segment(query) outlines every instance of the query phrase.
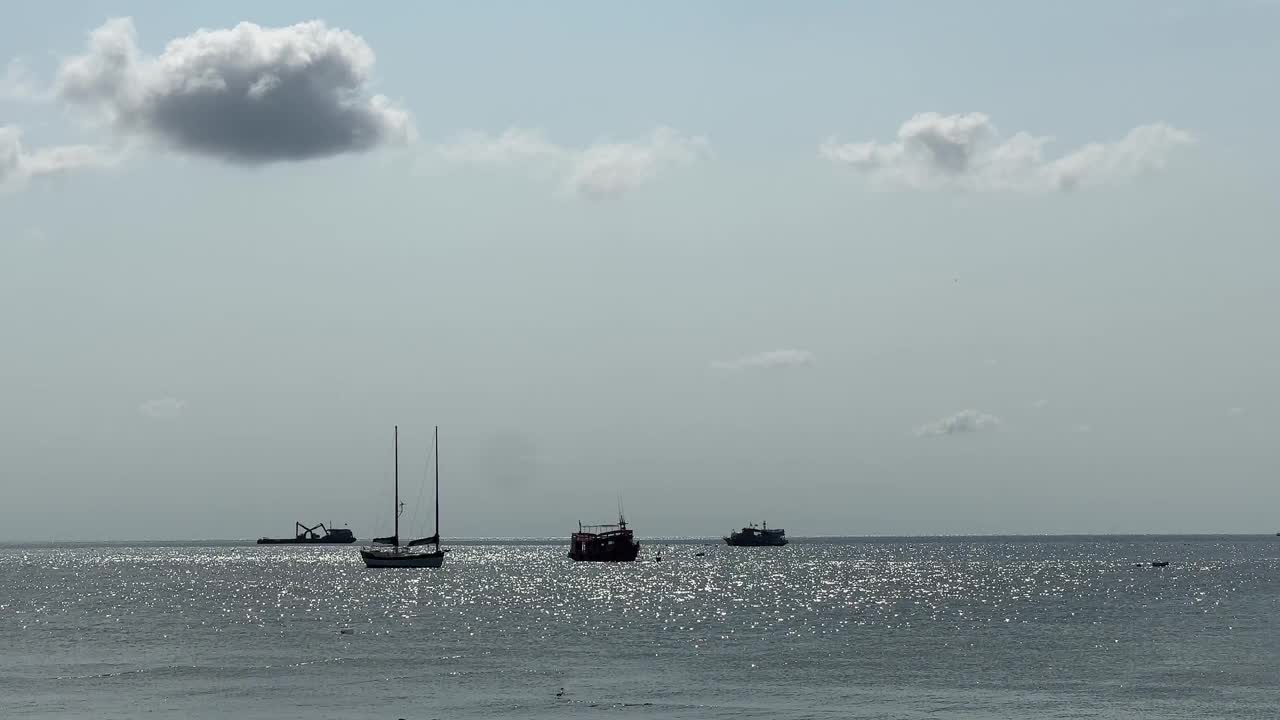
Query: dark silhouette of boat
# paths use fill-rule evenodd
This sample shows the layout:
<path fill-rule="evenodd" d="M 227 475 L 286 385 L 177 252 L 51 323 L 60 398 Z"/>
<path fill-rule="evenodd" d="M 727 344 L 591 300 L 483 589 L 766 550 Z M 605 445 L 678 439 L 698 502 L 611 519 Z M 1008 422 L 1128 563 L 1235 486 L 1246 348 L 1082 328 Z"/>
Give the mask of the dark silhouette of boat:
<path fill-rule="evenodd" d="M 391 547 L 372 547 L 360 550 L 361 557 L 367 568 L 441 568 L 447 550 L 440 549 L 439 520 L 439 456 L 438 425 L 433 433 L 433 452 L 435 463 L 435 532 L 431 537 L 416 539 L 402 545 L 399 535 L 399 518 L 403 509 L 398 492 L 398 425 L 394 432 L 394 535 L 373 539 L 373 545 Z M 433 545 L 435 550 L 419 550 L 415 548 L 426 545 Z"/>
<path fill-rule="evenodd" d="M 571 545 L 568 556 L 576 561 L 617 562 L 631 562 L 635 560 L 640 550 L 640 544 L 634 540 L 633 533 L 627 526 L 624 517 L 620 514 L 617 524 L 586 526 L 579 522 L 579 530 L 571 535 Z"/>
<path fill-rule="evenodd" d="M 295 536 L 291 538 L 273 538 L 265 537 L 257 539 L 257 544 L 342 544 L 353 543 L 356 539 L 351 530 L 343 528 L 327 528 L 323 522 L 311 528 L 299 522 L 295 522 Z"/>
<path fill-rule="evenodd" d="M 788 544 L 784 529 L 768 529 L 767 523 L 763 523 L 761 528 L 751 524 L 723 538 L 728 545 L 735 546 L 783 546 Z"/>

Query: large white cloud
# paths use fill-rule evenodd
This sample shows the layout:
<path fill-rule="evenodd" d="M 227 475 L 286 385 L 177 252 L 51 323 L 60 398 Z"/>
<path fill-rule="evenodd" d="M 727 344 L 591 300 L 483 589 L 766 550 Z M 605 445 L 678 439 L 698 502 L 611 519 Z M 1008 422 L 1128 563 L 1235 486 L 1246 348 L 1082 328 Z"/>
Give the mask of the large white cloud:
<path fill-rule="evenodd" d="M 974 433 L 994 429 L 1000 426 L 1003 422 L 998 417 L 972 409 L 966 409 L 949 416 L 925 424 L 915 429 L 915 434 L 922 437 L 933 436 L 943 436 Z"/>
<path fill-rule="evenodd" d="M 1137 126 L 1119 140 L 1108 143 L 1090 143 L 1055 159 L 1046 158 L 1045 148 L 1054 139 L 1022 132 L 1003 136 L 985 113 L 944 115 L 928 111 L 914 116 L 900 126 L 895 141 L 845 143 L 832 138 L 819 146 L 820 156 L 858 171 L 880 186 L 925 190 L 951 188 L 978 191 L 1030 191 L 1070 190 L 1080 186 L 1119 183 L 1165 166 L 1174 151 L 1195 141 L 1190 133 L 1162 123 Z"/>
<path fill-rule="evenodd" d="M 704 137 L 686 135 L 668 127 L 658 127 L 645 138 L 620 142 L 602 141 L 578 148 L 560 145 L 548 140 L 541 131 L 513 127 L 497 135 L 470 130 L 435 148 L 439 157 L 449 163 L 493 167 L 523 167 L 536 174 L 556 179 L 569 192 L 585 197 L 607 197 L 620 195 L 652 181 L 668 170 L 692 164 L 705 156 L 709 145 Z"/>
<path fill-rule="evenodd" d="M 300 160 L 368 150 L 381 144 L 405 141 L 414 136 L 410 116 L 382 96 L 368 92 L 375 55 L 361 36 L 314 21 L 278 28 L 264 28 L 246 21 L 230 29 L 204 30 L 170 41 L 158 57 L 143 55 L 132 20 L 113 19 L 91 33 L 85 53 L 63 61 L 53 90 L 57 99 L 94 112 L 120 134 L 145 137 L 177 150 L 242 164 Z"/>
<path fill-rule="evenodd" d="M 732 360 L 722 361 L 712 361 L 711 366 L 716 369 L 725 370 L 769 370 L 798 367 L 812 364 L 814 360 L 814 354 L 806 350 L 790 349 L 781 349 L 748 354 Z"/>
<path fill-rule="evenodd" d="M 109 163 L 109 158 L 97 148 L 85 145 L 56 146 L 29 150 L 23 145 L 21 129 L 14 126 L 0 126 L 0 189 L 9 189 L 22 186 L 31 179 L 68 172 L 88 167 L 101 166 Z"/>

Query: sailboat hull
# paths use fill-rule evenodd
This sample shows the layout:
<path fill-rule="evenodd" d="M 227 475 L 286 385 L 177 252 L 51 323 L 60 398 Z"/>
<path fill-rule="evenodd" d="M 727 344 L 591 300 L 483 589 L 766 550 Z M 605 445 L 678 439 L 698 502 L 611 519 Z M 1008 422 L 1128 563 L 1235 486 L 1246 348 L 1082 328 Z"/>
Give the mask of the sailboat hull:
<path fill-rule="evenodd" d="M 391 550 L 372 549 L 360 551 L 361 557 L 367 568 L 441 568 L 446 551 L 440 550 L 427 552 L 400 550 Z"/>

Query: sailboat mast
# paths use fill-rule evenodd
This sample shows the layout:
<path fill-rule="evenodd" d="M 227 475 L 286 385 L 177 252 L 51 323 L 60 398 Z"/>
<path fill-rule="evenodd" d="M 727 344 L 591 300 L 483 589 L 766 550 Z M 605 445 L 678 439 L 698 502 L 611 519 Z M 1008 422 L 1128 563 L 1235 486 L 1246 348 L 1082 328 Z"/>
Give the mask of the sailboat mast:
<path fill-rule="evenodd" d="M 393 544 L 398 547 L 399 543 L 398 520 L 399 520 L 400 508 L 398 496 L 398 424 L 394 432 L 394 483 L 395 487 L 394 498 L 394 525 Z"/>
<path fill-rule="evenodd" d="M 439 546 L 439 454 L 438 429 L 436 425 L 434 435 L 435 477 L 435 535 L 437 550 Z"/>

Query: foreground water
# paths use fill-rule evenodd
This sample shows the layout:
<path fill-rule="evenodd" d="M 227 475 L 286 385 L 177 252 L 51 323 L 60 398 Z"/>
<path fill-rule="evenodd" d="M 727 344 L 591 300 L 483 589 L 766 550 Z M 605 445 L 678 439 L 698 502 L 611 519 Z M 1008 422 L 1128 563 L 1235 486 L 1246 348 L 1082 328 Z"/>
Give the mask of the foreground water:
<path fill-rule="evenodd" d="M 365 570 L 354 547 L 223 546 L 0 546 L 0 718 L 560 718 L 565 717 L 814 718 L 1274 718 L 1280 707 L 1280 537 L 1100 537 L 1096 538 L 801 541 L 781 549 L 732 548 L 700 542 L 672 543 L 658 564 L 651 543 L 636 564 L 573 564 L 560 544 L 481 543 L 455 546 L 442 570 Z"/>

